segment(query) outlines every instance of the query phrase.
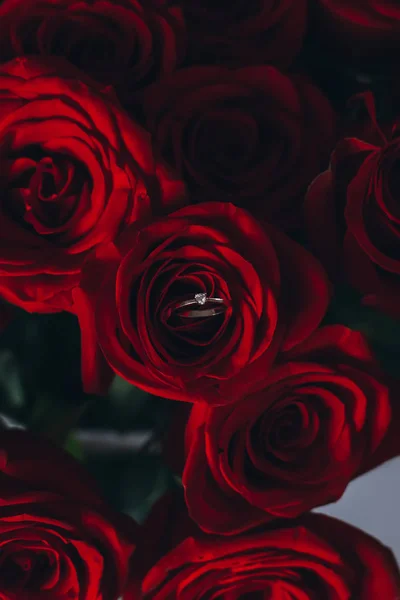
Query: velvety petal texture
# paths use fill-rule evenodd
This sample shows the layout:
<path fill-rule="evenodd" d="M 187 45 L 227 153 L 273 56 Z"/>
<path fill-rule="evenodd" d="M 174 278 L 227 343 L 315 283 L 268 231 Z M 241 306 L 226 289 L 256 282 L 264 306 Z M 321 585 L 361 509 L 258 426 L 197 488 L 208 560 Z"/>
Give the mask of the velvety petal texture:
<path fill-rule="evenodd" d="M 71 290 L 79 281 L 81 267 L 88 253 L 94 248 L 113 239 L 128 224 L 162 209 L 164 203 L 172 203 L 182 190 L 179 185 L 175 188 L 167 170 L 154 162 L 148 134 L 128 119 L 111 95 L 63 60 L 52 59 L 20 58 L 0 67 L 0 148 L 2 193 L 0 200 L 0 297 L 31 312 L 52 312 L 71 307 Z"/>
<path fill-rule="evenodd" d="M 351 479 L 358 474 L 380 445 L 388 430 L 392 413 L 391 403 L 398 402 L 397 389 L 392 393 L 363 336 L 342 326 L 328 326 L 320 329 L 280 358 L 259 391 L 244 397 L 235 404 L 222 407 L 209 407 L 201 403 L 193 408 L 186 429 L 186 463 L 182 481 L 190 515 L 205 532 L 232 535 L 277 517 L 293 518 L 315 507 L 337 500 L 343 493 Z M 400 450 L 398 442 L 396 455 Z"/>
<path fill-rule="evenodd" d="M 294 223 L 307 186 L 315 175 L 328 165 L 329 155 L 334 145 L 335 116 L 328 101 L 319 90 L 306 79 L 298 76 L 288 77 L 269 65 L 239 68 L 207 67 L 200 66 L 180 70 L 146 90 L 144 108 L 156 151 L 177 170 L 188 185 L 196 201 L 208 200 L 212 198 L 233 202 L 262 217 L 272 218 L 287 226 Z"/>
<path fill-rule="evenodd" d="M 365 106 L 368 111 L 371 131 L 375 131 L 373 143 L 369 139 L 347 138 L 339 143 L 332 156 L 330 169 L 318 177 L 311 185 L 307 195 L 305 207 L 308 231 L 315 250 L 334 279 L 346 273 L 348 281 L 361 291 L 364 303 L 377 308 L 396 318 L 400 317 L 400 180 L 398 174 L 400 162 L 400 140 L 398 126 L 394 125 L 388 137 L 379 129 L 373 96 L 368 92 L 364 98 Z"/>
<path fill-rule="evenodd" d="M 400 48 L 399 36 L 400 30 L 400 8 L 397 2 L 389 0 L 327 0 L 315 0 L 311 11 L 314 18 L 312 27 L 322 47 L 328 49 L 333 59 L 339 60 L 346 66 L 353 64 L 367 69 L 379 69 L 380 74 L 386 70 L 393 71 L 398 69 L 398 62 L 396 56 Z"/>
<path fill-rule="evenodd" d="M 5 0 L 0 7 L 0 58 L 3 62 L 25 54 L 33 54 L 43 56 L 61 56 L 98 81 L 113 86 L 120 100 L 129 105 L 136 103 L 138 91 L 157 80 L 160 76 L 172 72 L 185 55 L 186 37 L 184 23 L 180 7 L 169 7 L 157 0 L 37 0 Z"/>
<path fill-rule="evenodd" d="M 286 68 L 291 64 L 300 50 L 306 29 L 307 1 L 303 0 L 237 0 L 230 2 L 215 2 L 208 0 L 201 2 L 194 0 L 171 0 L 170 4 L 176 4 L 182 8 L 184 16 L 187 21 L 190 59 L 203 64 L 222 64 L 236 66 L 266 63 Z"/>
<path fill-rule="evenodd" d="M 329 299 L 328 284 L 321 266 L 310 254 L 277 230 L 269 226 L 262 227 L 245 211 L 231 204 L 215 202 L 193 205 L 145 225 L 136 224 L 126 231 L 110 249 L 88 265 L 75 308 L 78 315 L 85 309 L 86 318 L 80 317 L 84 340 L 89 341 L 83 354 L 83 372 L 92 374 L 85 382 L 88 390 L 94 390 L 97 386 L 95 369 L 86 369 L 88 362 L 95 366 L 96 339 L 107 361 L 114 371 L 127 380 L 151 393 L 173 399 L 192 402 L 204 401 L 210 404 L 225 404 L 236 401 L 249 386 L 264 377 L 279 350 L 287 350 L 303 340 L 317 327 L 324 315 Z M 187 317 L 180 303 L 192 300 L 198 293 L 222 300 L 220 314 L 205 316 L 201 314 Z"/>
<path fill-rule="evenodd" d="M 126 588 L 129 564 L 137 533 L 137 526 L 131 519 L 115 513 L 106 506 L 85 470 L 68 455 L 48 442 L 25 432 L 25 431 L 1 431 L 0 456 L 0 485 L 1 489 L 0 516 L 0 597 L 5 599 L 66 600 L 117 600 Z"/>
<path fill-rule="evenodd" d="M 374 600 L 379 597 L 396 600 L 400 591 L 400 574 L 392 553 L 375 539 L 343 522 L 323 515 L 310 514 L 297 521 L 274 528 L 261 528 L 230 538 L 192 534 L 172 549 L 153 566 L 145 577 L 142 586 L 132 586 L 129 600 L 201 600 L 211 598 L 277 600 L 287 599 L 296 600 Z"/>

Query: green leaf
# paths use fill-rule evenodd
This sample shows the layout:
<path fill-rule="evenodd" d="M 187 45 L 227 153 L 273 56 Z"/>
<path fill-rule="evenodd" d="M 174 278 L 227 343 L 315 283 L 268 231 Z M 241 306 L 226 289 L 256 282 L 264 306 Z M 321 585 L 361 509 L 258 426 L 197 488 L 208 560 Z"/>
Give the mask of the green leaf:
<path fill-rule="evenodd" d="M 361 296 L 350 287 L 338 287 L 323 324 L 343 324 L 354 330 L 362 332 L 366 337 L 384 370 L 391 375 L 398 377 L 400 362 L 400 322 L 373 308 L 363 305 Z"/>
<path fill-rule="evenodd" d="M 105 456 L 89 457 L 85 464 L 96 479 L 109 503 L 116 509 L 131 516 L 140 523 L 144 521 L 156 501 L 169 489 L 170 479 L 170 472 L 163 464 L 160 457 L 148 455 L 127 455 L 123 456 Z"/>
<path fill-rule="evenodd" d="M 124 420 L 128 419 L 131 423 L 135 418 L 143 409 L 149 401 L 150 397 L 148 393 L 134 386 L 119 376 L 116 376 L 113 381 L 108 395 L 114 411 L 118 411 L 118 412 Z"/>
<path fill-rule="evenodd" d="M 58 398 L 54 398 L 44 394 L 43 393 L 34 406 L 29 424 L 29 428 L 38 433 L 50 439 L 56 444 L 64 446 L 68 438 L 70 432 L 77 424 L 88 406 L 90 400 L 79 405 L 67 404 Z"/>
<path fill-rule="evenodd" d="M 159 498 L 167 491 L 169 482 L 169 472 L 157 457 L 142 456 L 138 456 L 126 469 L 122 474 L 121 481 L 121 502 L 120 509 L 134 518 L 139 523 L 143 522 L 149 513 L 152 507 Z"/>
<path fill-rule="evenodd" d="M 0 386 L 3 393 L 2 397 L 6 410 L 11 411 L 15 414 L 19 413 L 24 407 L 26 403 L 25 395 L 22 383 L 21 371 L 14 353 L 11 350 L 5 349 L 0 350 Z"/>
<path fill-rule="evenodd" d="M 351 288 L 344 286 L 336 289 L 335 295 L 330 306 L 325 323 L 337 323 L 345 325 L 364 334 L 371 343 L 392 348 L 400 348 L 400 322 L 373 308 L 363 305 L 361 296 Z"/>
<path fill-rule="evenodd" d="M 175 474 L 172 474 L 174 483 L 180 487 L 182 487 L 183 483 L 182 482 L 182 478 L 179 476 Z"/>
<path fill-rule="evenodd" d="M 80 462 L 83 462 L 85 457 L 84 456 L 83 448 L 77 439 L 71 433 L 68 437 L 64 446 L 64 449 Z"/>

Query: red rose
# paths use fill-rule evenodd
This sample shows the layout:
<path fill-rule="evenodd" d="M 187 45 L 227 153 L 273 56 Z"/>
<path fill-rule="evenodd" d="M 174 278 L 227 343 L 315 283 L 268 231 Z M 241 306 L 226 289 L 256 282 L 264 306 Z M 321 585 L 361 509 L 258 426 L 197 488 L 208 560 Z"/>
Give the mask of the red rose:
<path fill-rule="evenodd" d="M 400 129 L 396 126 L 389 137 L 379 130 L 374 142 L 353 138 L 345 139 L 339 143 L 332 156 L 330 169 L 319 176 L 310 187 L 306 201 L 306 212 L 309 234 L 318 255 L 333 276 L 339 276 L 341 271 L 346 271 L 349 281 L 362 292 L 364 303 L 378 308 L 395 317 L 400 317 L 400 213 L 397 199 L 400 192 L 400 183 L 397 172 L 400 161 Z M 377 125 L 373 97 L 368 93 L 365 98 L 372 124 L 377 131 Z"/>
<path fill-rule="evenodd" d="M 186 430 L 187 459 L 183 476 L 186 498 L 190 516 L 208 533 L 233 534 L 276 517 L 293 518 L 315 507 L 335 501 L 342 495 L 351 479 L 355 476 L 380 444 L 390 424 L 391 410 L 388 389 L 362 336 L 342 326 L 321 328 L 302 344 L 292 349 L 281 363 L 275 365 L 262 389 L 232 405 L 212 408 L 200 404 L 193 408 Z"/>
<path fill-rule="evenodd" d="M 156 80 L 159 76 L 173 71 L 185 54 L 185 30 L 180 8 L 170 8 L 155 0 L 37 0 L 4 0 L 0 7 L 0 58 L 3 62 L 25 54 L 62 56 L 91 76 L 105 84 L 114 86 L 121 100 L 129 104 L 134 101 L 138 90 Z"/>
<path fill-rule="evenodd" d="M 111 240 L 123 227 L 160 209 L 159 182 L 164 189 L 164 202 L 175 201 L 174 183 L 163 168 L 158 168 L 159 183 L 148 135 L 128 119 L 115 102 L 91 82 L 79 80 L 83 75 L 63 61 L 50 60 L 44 63 L 31 59 L 18 59 L 0 67 L 0 179 L 2 190 L 0 202 L 0 294 L 6 300 L 30 311 L 49 312 L 70 308 L 70 290 L 78 283 L 82 264 L 91 250 L 100 244 Z"/>
<path fill-rule="evenodd" d="M 310 514 L 296 522 L 276 528 L 262 528 L 230 538 L 192 534 L 175 547 L 155 564 L 146 575 L 141 587 L 134 581 L 126 598 L 130 600 L 178 600 L 227 597 L 240 599 L 257 597 L 278 600 L 285 598 L 296 600 L 374 600 L 378 599 L 397 600 L 400 592 L 400 573 L 391 551 L 371 536 L 343 522 L 323 515 Z"/>
<path fill-rule="evenodd" d="M 296 56 L 301 47 L 306 27 L 307 5 L 306 0 L 282 0 L 276 3 L 269 0 L 240 0 L 233 6 L 229 3 L 208 1 L 203 3 L 196 0 L 175 0 L 182 8 L 187 22 L 189 33 L 190 54 L 191 58 L 204 64 L 222 63 L 236 66 L 266 63 L 288 68 Z"/>
<path fill-rule="evenodd" d="M 208 200 L 210 197 L 233 202 L 261 216 L 279 218 L 285 222 L 295 218 L 293 213 L 303 200 L 303 193 L 313 177 L 326 165 L 333 146 L 334 115 L 326 98 L 306 80 L 299 77 L 288 78 L 273 67 L 263 66 L 238 69 L 216 67 L 197 67 L 181 70 L 146 90 L 144 107 L 156 150 L 170 164 L 174 166 L 186 182 L 197 200 Z"/>
<path fill-rule="evenodd" d="M 397 70 L 398 66 L 397 55 L 400 49 L 399 35 L 400 31 L 400 6 L 392 0 L 334 0 L 316 0 L 314 7 L 314 30 L 319 42 L 330 50 L 334 59 L 343 61 L 346 66 L 353 62 L 368 68 L 377 67 L 380 73 L 389 66 Z"/>
<path fill-rule="evenodd" d="M 246 212 L 230 204 L 215 202 L 191 206 L 144 226 L 134 226 L 119 238 L 108 260 L 110 273 L 101 284 L 97 278 L 105 273 L 107 260 L 88 266 L 86 281 L 81 284 L 88 295 L 89 305 L 77 297 L 76 313 L 80 316 L 83 346 L 83 373 L 93 372 L 93 340 L 97 340 L 110 366 L 122 377 L 150 393 L 168 398 L 193 402 L 203 400 L 211 404 L 223 404 L 235 401 L 251 383 L 263 377 L 279 349 L 288 349 L 307 337 L 316 327 L 324 315 L 328 301 L 328 288 L 324 273 L 316 260 L 306 251 L 277 230 L 267 225 L 264 229 Z M 220 314 L 205 316 L 198 314 L 184 316 L 194 308 L 180 309 L 179 305 L 184 301 L 193 300 L 196 294 L 204 294 L 224 301 L 219 306 Z M 95 381 L 86 379 L 86 388 L 93 390 L 96 386 Z M 95 314 L 95 336 L 92 330 L 91 315 Z M 194 312 L 202 312 L 201 304 Z"/>
<path fill-rule="evenodd" d="M 0 597 L 5 598 L 50 598 L 54 600 L 78 599 L 83 600 L 116 600 L 123 594 L 127 581 L 129 561 L 134 547 L 132 540 L 137 534 L 137 527 L 133 521 L 108 509 L 97 493 L 85 470 L 64 452 L 45 441 L 34 437 L 25 431 L 1 431 L 0 462 L 0 477 L 1 495 L 0 518 L 1 551 L 0 560 Z"/>

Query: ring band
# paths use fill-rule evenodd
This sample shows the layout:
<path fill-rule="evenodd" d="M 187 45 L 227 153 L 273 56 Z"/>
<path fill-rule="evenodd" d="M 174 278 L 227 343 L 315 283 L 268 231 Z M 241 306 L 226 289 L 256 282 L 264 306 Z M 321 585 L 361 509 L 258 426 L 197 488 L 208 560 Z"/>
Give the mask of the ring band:
<path fill-rule="evenodd" d="M 198 309 L 181 312 L 179 312 L 179 316 L 186 318 L 200 318 L 218 315 L 224 313 L 226 307 L 221 306 L 217 307 L 206 308 L 206 304 L 224 304 L 224 300 L 222 298 L 214 297 L 208 297 L 206 293 L 196 293 L 193 299 L 185 300 L 176 306 L 175 310 L 179 310 L 186 307 L 195 306 L 200 307 Z"/>
<path fill-rule="evenodd" d="M 213 316 L 224 313 L 225 311 L 226 310 L 222 307 L 218 307 L 220 308 L 213 308 L 202 310 L 193 310 L 185 312 L 180 315 L 183 318 L 202 318 L 206 317 Z"/>
<path fill-rule="evenodd" d="M 182 301 L 176 308 L 182 308 L 195 305 L 202 306 L 209 302 L 214 303 L 223 303 L 224 301 L 223 299 L 216 297 L 208 297 L 206 293 L 200 293 L 195 295 L 193 299 Z"/>

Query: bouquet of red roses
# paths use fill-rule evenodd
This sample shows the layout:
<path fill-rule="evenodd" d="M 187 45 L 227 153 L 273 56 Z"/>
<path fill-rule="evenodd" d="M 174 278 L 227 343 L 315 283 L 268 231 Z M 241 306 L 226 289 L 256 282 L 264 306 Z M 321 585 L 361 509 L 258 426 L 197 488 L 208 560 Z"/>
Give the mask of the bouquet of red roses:
<path fill-rule="evenodd" d="M 400 8 L 388 1 L 291 0 L 4 0 L 0 1 L 0 596 L 1 600 L 399 600 L 400 572 L 391 550 L 360 529 L 312 510 L 339 500 L 354 479 L 400 454 L 400 83 L 396 59 L 400 50 Z"/>

